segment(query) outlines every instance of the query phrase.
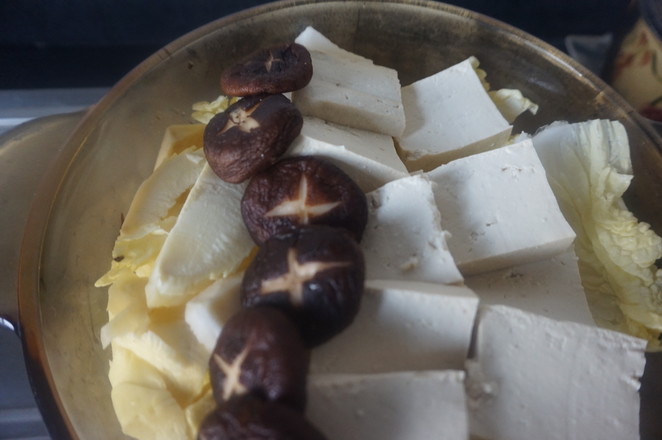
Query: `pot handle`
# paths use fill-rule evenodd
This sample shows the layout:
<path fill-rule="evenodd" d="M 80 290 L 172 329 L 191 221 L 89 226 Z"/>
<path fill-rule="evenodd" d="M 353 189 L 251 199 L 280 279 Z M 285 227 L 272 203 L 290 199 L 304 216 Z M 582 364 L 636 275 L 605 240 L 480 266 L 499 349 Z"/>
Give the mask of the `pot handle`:
<path fill-rule="evenodd" d="M 35 192 L 45 171 L 62 149 L 66 140 L 85 113 L 81 112 L 53 115 L 32 120 L 14 128 L 0 136 L 0 294 L 0 327 L 5 327 L 20 334 L 18 286 L 18 264 L 24 230 Z"/>

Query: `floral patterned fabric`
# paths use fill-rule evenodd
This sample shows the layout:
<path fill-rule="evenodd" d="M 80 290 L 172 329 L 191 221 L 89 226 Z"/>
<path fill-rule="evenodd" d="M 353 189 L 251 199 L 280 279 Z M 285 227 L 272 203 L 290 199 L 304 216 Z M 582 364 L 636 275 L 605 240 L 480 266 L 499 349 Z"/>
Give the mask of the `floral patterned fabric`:
<path fill-rule="evenodd" d="M 623 41 L 615 62 L 612 85 L 618 91 L 644 116 L 650 119 L 662 122 L 662 42 L 657 39 L 644 20 L 640 19 Z"/>

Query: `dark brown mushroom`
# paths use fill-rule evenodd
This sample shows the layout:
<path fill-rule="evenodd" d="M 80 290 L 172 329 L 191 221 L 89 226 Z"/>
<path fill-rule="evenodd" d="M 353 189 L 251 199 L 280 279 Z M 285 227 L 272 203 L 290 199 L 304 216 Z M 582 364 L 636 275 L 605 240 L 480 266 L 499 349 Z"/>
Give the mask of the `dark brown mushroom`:
<path fill-rule="evenodd" d="M 304 410 L 306 394 L 306 380 L 309 358 L 298 330 L 285 315 L 276 310 L 265 308 L 241 310 L 226 323 L 218 340 L 209 362 L 210 381 L 215 399 L 219 404 L 235 396 L 249 393 L 267 400 L 285 404 L 299 410 Z"/>
<path fill-rule="evenodd" d="M 271 236 L 258 251 L 245 273 L 241 289 L 241 298 L 243 306 L 248 308 L 266 306 L 275 307 L 287 314 L 298 327 L 307 346 L 312 347 L 323 343 L 350 325 L 359 309 L 364 284 L 365 270 L 362 250 L 345 230 L 324 226 L 307 226 Z"/>
<path fill-rule="evenodd" d="M 301 89 L 308 84 L 312 76 L 313 68 L 310 54 L 305 47 L 296 43 L 291 43 L 264 49 L 257 50 L 236 64 L 224 70 L 221 75 L 220 82 L 223 93 L 232 96 L 246 96 L 263 93 L 275 94 L 289 92 Z"/>
<path fill-rule="evenodd" d="M 210 166 L 219 177 L 227 182 L 238 183 L 243 181 L 274 163 L 287 149 L 294 139 L 299 135 L 303 122 L 302 114 L 284 95 L 255 95 L 240 100 L 232 105 L 225 111 L 214 116 L 205 128 L 203 139 L 204 152 Z"/>
<path fill-rule="evenodd" d="M 341 169 L 327 161 L 311 156 L 284 159 L 254 176 L 245 190 L 241 205 L 241 211 L 246 227 L 256 243 L 260 245 L 275 233 L 296 227 L 307 225 L 324 225 L 346 229 L 356 241 L 360 241 L 367 222 L 367 204 L 365 195 L 355 182 Z"/>
<path fill-rule="evenodd" d="M 325 440 L 325 436 L 318 431 L 301 413 L 286 406 L 271 402 L 267 402 L 250 395 L 246 395 L 234 398 L 222 404 L 206 416 L 201 424 L 198 434 L 198 440 Z"/>

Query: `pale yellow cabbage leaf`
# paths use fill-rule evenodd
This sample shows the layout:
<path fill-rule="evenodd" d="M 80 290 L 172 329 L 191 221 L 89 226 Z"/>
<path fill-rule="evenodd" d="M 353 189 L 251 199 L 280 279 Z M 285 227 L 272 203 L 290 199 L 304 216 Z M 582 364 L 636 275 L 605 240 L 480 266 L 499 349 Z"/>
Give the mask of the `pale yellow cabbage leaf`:
<path fill-rule="evenodd" d="M 232 104 L 238 100 L 237 98 L 221 95 L 211 102 L 205 101 L 196 102 L 192 106 L 192 118 L 197 121 L 203 124 L 207 124 L 215 115 L 224 111 Z"/>
<path fill-rule="evenodd" d="M 147 277 L 151 271 L 155 260 L 177 218 L 189 191 L 197 179 L 206 162 L 203 154 L 200 150 L 188 149 L 167 159 L 139 187 L 126 215 L 113 249 L 111 267 L 94 285 L 98 287 L 110 285 L 127 271 L 134 273 L 141 277 Z"/>
<path fill-rule="evenodd" d="M 480 63 L 476 57 L 473 56 L 469 58 L 473 68 L 480 80 L 485 90 L 499 111 L 510 125 L 512 124 L 518 116 L 527 111 L 535 115 L 539 107 L 536 103 L 525 97 L 520 90 L 514 89 L 507 89 L 491 90 L 490 84 L 487 80 L 487 72 L 479 67 Z"/>
<path fill-rule="evenodd" d="M 576 124 L 556 123 L 539 131 L 533 138 L 535 147 L 546 170 L 547 176 L 565 216 L 577 234 L 575 248 L 580 261 L 580 271 L 591 309 L 597 324 L 647 339 L 651 348 L 659 348 L 659 337 L 662 330 L 662 271 L 655 266 L 655 261 L 662 257 L 662 239 L 645 223 L 639 222 L 624 204 L 622 197 L 632 178 L 628 139 L 624 128 L 618 121 L 594 120 Z"/>

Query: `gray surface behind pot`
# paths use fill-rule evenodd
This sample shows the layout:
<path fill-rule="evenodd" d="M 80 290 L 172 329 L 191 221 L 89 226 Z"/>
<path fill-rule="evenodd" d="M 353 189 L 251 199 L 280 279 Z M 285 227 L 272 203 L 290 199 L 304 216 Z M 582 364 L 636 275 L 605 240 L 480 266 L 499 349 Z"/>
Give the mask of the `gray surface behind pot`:
<path fill-rule="evenodd" d="M 407 5 L 376 2 L 337 2 L 299 5 L 289 10 L 274 5 L 217 22 L 177 41 L 145 62 L 114 88 L 80 126 L 53 172 L 68 170 L 49 216 L 49 193 L 55 193 L 56 181 L 50 182 L 39 197 L 28 227 L 28 245 L 35 242 L 35 248 L 22 249 L 20 288 L 22 323 L 26 329 L 26 352 L 33 373 L 44 373 L 44 383 L 54 383 L 54 407 L 61 406 L 78 438 L 87 438 L 123 438 L 112 410 L 107 372 L 110 353 L 100 350 L 99 329 L 107 321 L 105 290 L 93 288 L 93 282 L 108 269 L 111 252 L 122 218 L 139 184 L 150 174 L 163 131 L 170 124 L 188 122 L 192 102 L 212 99 L 217 96 L 220 69 L 258 45 L 262 46 L 291 39 L 307 25 L 312 25 L 343 47 L 374 59 L 376 63 L 397 68 L 404 85 L 476 54 L 493 87 L 516 87 L 542 106 L 539 115 L 523 117 L 517 128 L 530 130 L 558 119 L 577 121 L 601 116 L 623 120 L 632 139 L 635 156 L 652 148 L 650 140 L 610 93 L 592 85 L 585 70 L 566 65 L 566 59 L 540 48 L 524 34 L 509 33 L 490 20 L 476 22 L 469 13 L 436 5 L 426 8 L 414 1 Z M 43 255 L 38 255 L 38 241 L 44 227 Z M 47 421 L 59 417 L 55 414 L 46 414 Z M 49 393 L 43 387 L 36 392 Z"/>

